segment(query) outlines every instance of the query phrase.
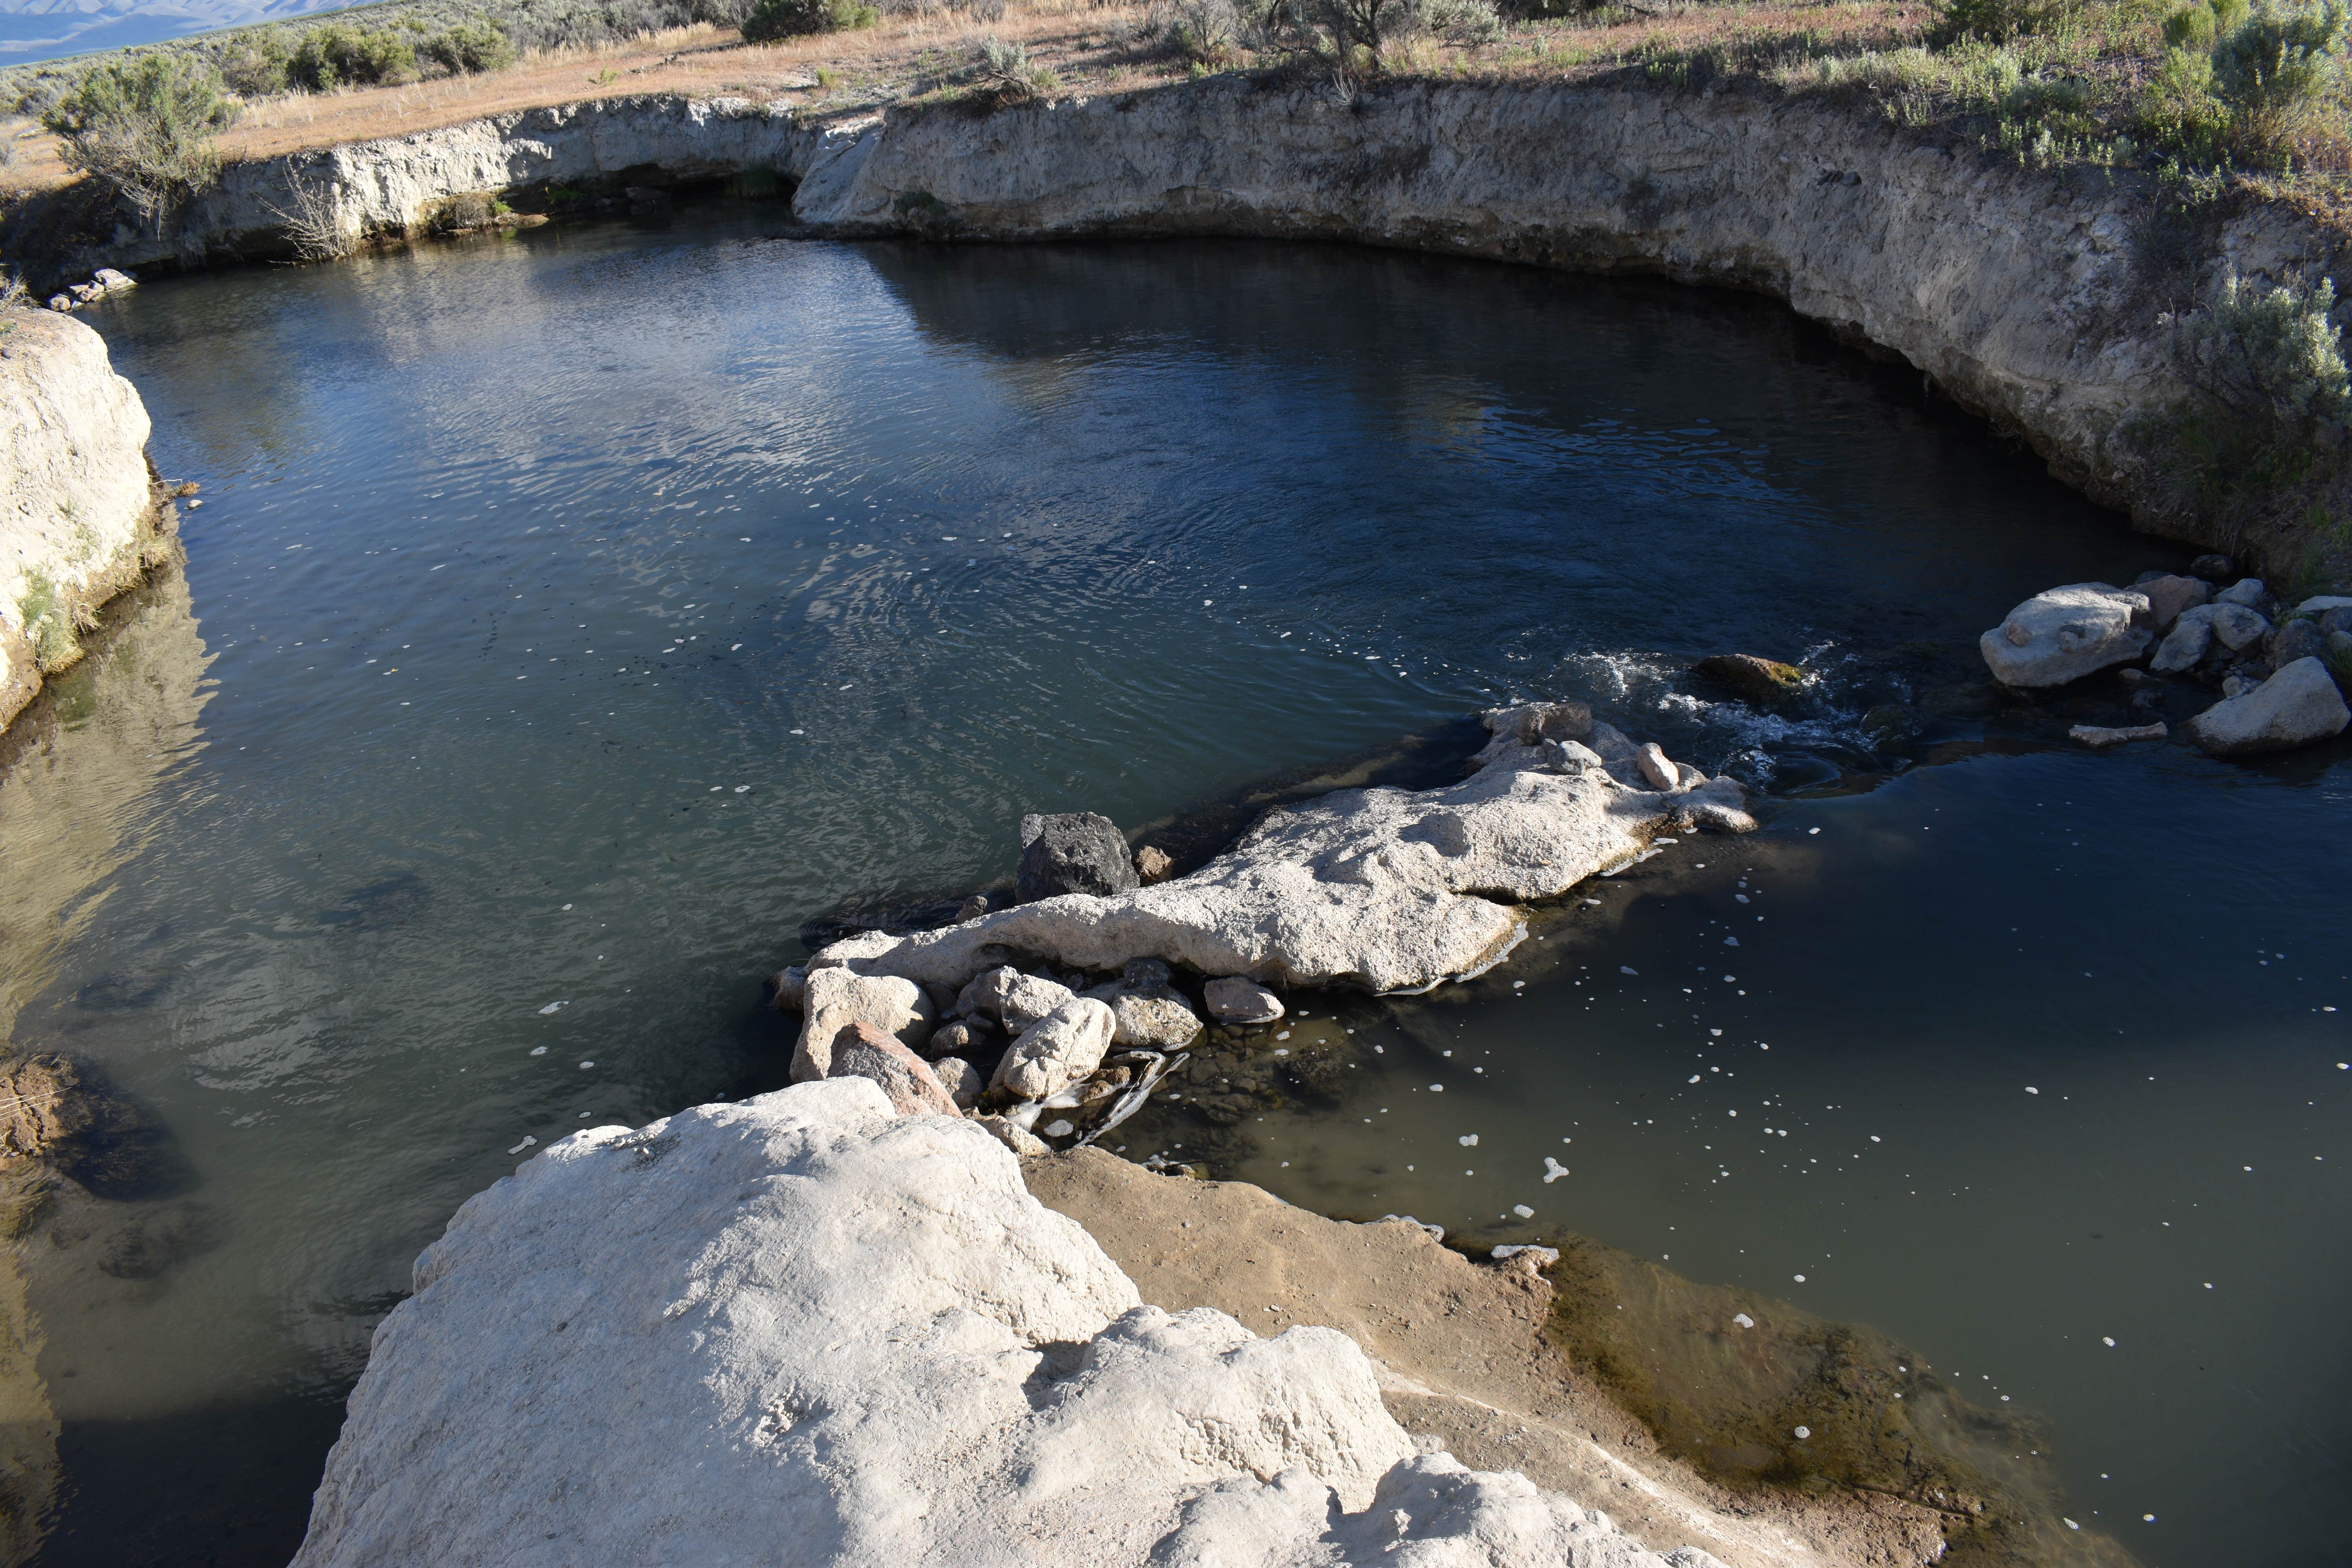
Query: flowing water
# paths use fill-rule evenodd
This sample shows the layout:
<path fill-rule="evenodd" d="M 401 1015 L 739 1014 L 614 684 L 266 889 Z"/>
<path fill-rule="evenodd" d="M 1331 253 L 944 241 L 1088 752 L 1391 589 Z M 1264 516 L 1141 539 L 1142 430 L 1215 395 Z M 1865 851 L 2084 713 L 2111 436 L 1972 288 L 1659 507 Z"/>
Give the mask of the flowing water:
<path fill-rule="evenodd" d="M 2045 1416 L 2071 1511 L 2153 1565 L 2343 1563 L 2347 1190 L 2349 767 L 2340 748 L 2249 767 L 2158 747 L 2081 756 L 1973 687 L 1973 635 L 2040 586 L 2180 565 L 2187 552 L 2132 534 L 1918 384 L 1758 300 L 1403 255 L 1248 244 L 957 248 L 775 241 L 740 208 L 659 231 L 595 227 L 148 286 L 90 313 L 152 410 L 163 473 L 202 482 L 184 575 L 143 593 L 112 641 L 44 701 L 0 780 L 15 1040 L 89 1058 L 168 1123 L 194 1174 L 172 1194 L 84 1208 L 22 1250 L 36 1338 L 1 1369 L 51 1563 L 281 1563 L 370 1335 L 448 1215 L 539 1142 L 781 1083 L 791 1035 L 761 997 L 802 923 L 852 899 L 957 891 L 1007 874 L 1023 811 L 1096 809 L 1134 826 L 1521 695 L 1579 694 L 1675 753 L 1770 786 L 1764 834 L 1689 841 L 1546 920 L 1508 965 L 1419 1001 L 1346 1004 L 1361 1057 L 1331 1097 L 1226 1131 L 1225 1169 L 1333 1214 L 1402 1212 L 1496 1238 L 1556 1227 L 1893 1333 L 1990 1403 Z M 1812 658 L 1828 693 L 1794 716 L 1762 717 L 1691 683 L 1687 662 L 1726 649 Z M 1137 1124 L 1181 1142 L 1176 1104 Z"/>

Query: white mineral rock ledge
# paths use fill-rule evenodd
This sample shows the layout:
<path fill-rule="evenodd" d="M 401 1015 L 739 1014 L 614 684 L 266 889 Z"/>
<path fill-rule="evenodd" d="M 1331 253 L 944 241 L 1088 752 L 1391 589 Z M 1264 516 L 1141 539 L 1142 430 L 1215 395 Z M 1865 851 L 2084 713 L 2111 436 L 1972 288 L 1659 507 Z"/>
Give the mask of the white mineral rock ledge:
<path fill-rule="evenodd" d="M 1508 951 L 1524 930 L 1518 904 L 1561 896 L 1578 882 L 1635 858 L 1656 834 L 1701 823 L 1737 832 L 1754 829 L 1738 784 L 1686 769 L 1685 788 L 1670 792 L 1632 788 L 1582 745 L 1522 744 L 1498 730 L 1475 774 L 1457 785 L 1419 793 L 1393 788 L 1344 789 L 1269 815 L 1226 852 L 1192 875 L 1121 894 L 1056 896 L 909 937 L 865 932 L 832 944 L 811 960 L 811 973 L 831 966 L 955 987 L 1018 952 L 1094 971 L 1116 971 L 1133 958 L 1156 957 L 1213 976 L 1237 975 L 1303 986 L 1349 982 L 1383 992 L 1421 989 L 1482 971 Z M 1504 709 L 1486 716 L 1491 729 L 1518 710 Z"/>
<path fill-rule="evenodd" d="M 60 629 L 87 626 L 89 613 L 138 579 L 144 568 L 163 554 L 155 530 L 167 517 L 157 505 L 144 453 L 151 421 L 132 384 L 113 371 L 103 339 L 89 327 L 49 311 L 0 306 L 0 472 L 8 481 L 0 490 L 0 728 L 27 704 L 47 675 L 79 657 L 70 636 L 45 664 L 37 655 L 45 620 L 57 619 Z"/>
<path fill-rule="evenodd" d="M 415 1268 L 415 1292 L 379 1326 L 294 1566 L 694 1564 L 1396 1564 L 1417 1568 L 1711 1568 L 1716 1560 L 1690 1547 L 1654 1555 L 1606 1520 L 1515 1473 L 1474 1473 L 1443 1453 L 1423 1453 L 1383 1408 L 1370 1362 L 1339 1331 L 1302 1325 L 1264 1340 L 1219 1310 L 1150 1309 L 1085 1231 L 1029 1196 L 1016 1159 L 975 1123 L 940 1116 L 897 1116 L 875 1083 L 849 1077 L 684 1112 L 635 1131 L 609 1126 L 571 1134 L 466 1205 Z"/>

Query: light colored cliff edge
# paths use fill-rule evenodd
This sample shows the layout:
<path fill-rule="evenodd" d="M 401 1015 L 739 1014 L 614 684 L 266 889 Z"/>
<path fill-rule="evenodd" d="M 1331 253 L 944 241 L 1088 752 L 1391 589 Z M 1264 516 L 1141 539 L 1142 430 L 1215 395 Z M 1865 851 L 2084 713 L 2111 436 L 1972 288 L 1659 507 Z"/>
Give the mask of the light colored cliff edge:
<path fill-rule="evenodd" d="M 1423 1568 L 1709 1568 L 1715 1560 L 1690 1547 L 1661 1558 L 1586 1508 L 1514 1472 L 1478 1472 L 1416 1445 L 1383 1408 L 1371 1362 L 1337 1330 L 1298 1325 L 1265 1338 L 1221 1310 L 1154 1309 L 1080 1227 L 1029 1195 L 1015 1158 L 972 1121 L 895 1113 L 876 1083 L 849 1077 L 688 1111 L 635 1131 L 612 1126 L 572 1134 L 467 1205 L 416 1264 L 414 1293 L 382 1323 L 318 1494 L 298 1566 L 667 1563 L 845 1564 L 1402 1564 Z"/>
<path fill-rule="evenodd" d="M 87 325 L 50 312 L 0 307 L 0 727 L 29 702 L 44 678 L 79 658 L 79 635 L 96 609 L 167 553 L 167 519 L 143 452 L 151 422 L 135 389 L 111 368 L 103 340 Z"/>
<path fill-rule="evenodd" d="M 1228 77 L 1181 87 L 973 113 L 949 109 L 894 112 L 846 147 L 819 149 L 795 205 L 803 218 L 825 226 L 1002 238 L 1076 235 L 1241 234 L 1331 237 L 1595 271 L 1637 271 L 1769 293 L 1842 332 L 1902 355 L 1957 402 L 2026 437 L 2059 477 L 2159 532 L 2197 535 L 2120 429 L 2133 411 L 2157 409 L 2179 395 L 2158 318 L 2168 306 L 2137 255 L 2153 194 L 2134 175 L 2097 181 L 2032 171 L 1913 141 L 1872 112 L 1760 94 L 1679 92 L 1624 84 L 1390 82 L 1341 99 L 1321 87 Z M 2224 226 L 2220 251 L 2243 277 L 2309 282 L 2337 258 L 2329 235 L 2279 210 L 2256 207 Z M 2208 541 L 2276 556 L 2284 541 Z"/>
<path fill-rule="evenodd" d="M 787 106 L 726 98 L 707 101 L 651 96 L 514 111 L 446 128 L 225 164 L 215 184 L 188 202 L 169 234 L 156 235 L 123 216 L 108 242 L 55 259 L 60 276 L 86 274 L 101 264 L 122 268 L 287 255 L 289 224 L 304 221 L 347 244 L 422 232 L 448 197 L 461 194 L 509 192 L 534 185 L 601 184 L 620 182 L 665 184 L 766 166 L 793 176 L 814 160 L 825 133 L 798 121 Z"/>
<path fill-rule="evenodd" d="M 1631 82 L 1378 82 L 1340 97 L 1328 85 L 1229 74 L 1189 84 L 991 109 L 948 103 L 824 121 L 772 103 L 638 98 L 510 113 L 461 126 L 232 165 L 168 242 L 122 229 L 71 266 L 281 253 L 299 184 L 331 229 L 347 238 L 417 231 L 450 195 L 549 184 L 653 185 L 768 165 L 799 183 L 793 213 L 814 232 L 997 239 L 1085 236 L 1235 235 L 1339 238 L 1591 271 L 1635 271 L 1765 292 L 1846 335 L 1902 356 L 1957 402 L 2023 436 L 2062 478 L 2157 531 L 2219 545 L 2272 568 L 2310 567 L 2311 526 L 2290 516 L 2255 524 L 2200 522 L 2122 432 L 2129 418 L 2178 398 L 2160 316 L 2183 303 L 2183 284 L 2141 243 L 2156 195 L 2147 176 L 2031 171 L 1968 150 L 1925 145 L 1871 110 L 1754 91 L 1685 91 Z M 2253 203 L 2222 219 L 2210 259 L 2251 279 L 2310 284 L 2344 259 L 2335 234 L 2276 205 Z"/>

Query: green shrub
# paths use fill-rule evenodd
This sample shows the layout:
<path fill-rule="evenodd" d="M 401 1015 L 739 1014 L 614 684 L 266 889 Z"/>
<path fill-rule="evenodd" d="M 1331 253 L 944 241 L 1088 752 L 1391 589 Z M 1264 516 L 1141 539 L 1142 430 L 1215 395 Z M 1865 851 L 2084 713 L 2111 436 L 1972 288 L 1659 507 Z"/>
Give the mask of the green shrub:
<path fill-rule="evenodd" d="M 2299 433 L 2315 417 L 2341 422 L 2352 408 L 2352 392 L 2340 332 L 2331 318 L 2336 300 L 2332 281 L 2324 278 L 2307 292 L 2290 285 L 2266 289 L 2242 280 L 2233 271 L 2224 275 L 2208 305 L 2174 323 L 2174 365 L 2183 380 L 2214 396 L 2238 415 L 2263 423 L 2281 434 Z"/>
<path fill-rule="evenodd" d="M 2175 48 L 2209 51 L 2219 35 L 2234 27 L 2247 16 L 2248 0 L 2194 0 L 2166 16 L 2161 30 L 2167 45 Z"/>
<path fill-rule="evenodd" d="M 221 82 L 209 65 L 191 56 L 158 52 L 119 60 L 85 73 L 41 118 L 45 128 L 60 138 L 60 153 L 68 166 L 96 177 L 127 198 L 159 234 L 164 216 L 189 195 L 211 183 L 219 169 L 215 135 L 236 119 L 239 106 L 223 95 Z"/>
<path fill-rule="evenodd" d="M 2264 5 L 2250 13 L 2215 45 L 2210 55 L 2214 90 L 2231 110 L 2233 122 L 2252 153 L 2263 153 L 2281 151 L 2337 84 L 2348 19 L 2344 0 L 2290 1 Z"/>
<path fill-rule="evenodd" d="M 1031 63 L 1024 46 L 1018 42 L 1006 43 L 992 36 L 983 39 L 975 52 L 975 77 L 982 89 L 1009 102 L 1031 99 L 1056 85 L 1052 72 Z"/>
<path fill-rule="evenodd" d="M 2176 149 L 2196 163 L 2212 165 L 2223 157 L 2231 121 L 2230 107 L 2215 93 L 2210 59 L 2206 54 L 2170 49 L 2133 107 L 2137 133 L 2155 146 Z"/>
<path fill-rule="evenodd" d="M 1235 62 L 1240 58 L 1244 24 L 1231 0 L 1181 0 L 1163 31 L 1168 44 L 1180 58 L 1210 69 L 1221 68 Z"/>
<path fill-rule="evenodd" d="M 416 80 L 419 73 L 415 47 L 398 30 L 367 30 L 347 22 L 331 22 L 304 30 L 289 63 L 289 78 L 296 84 L 312 91 L 326 91 L 343 85 L 397 85 Z"/>
<path fill-rule="evenodd" d="M 741 36 L 747 42 L 762 43 L 788 37 L 825 34 L 873 26 L 879 21 L 877 7 L 862 0 L 757 0 L 741 25 Z"/>
<path fill-rule="evenodd" d="M 294 50 L 283 28 L 270 27 L 234 36 L 220 58 L 220 70 L 229 89 L 247 99 L 281 94 L 289 87 L 289 69 Z"/>
<path fill-rule="evenodd" d="M 1490 43 L 1502 35 L 1502 24 L 1493 0 L 1276 0 L 1266 28 L 1269 42 L 1283 53 L 1325 58 L 1345 69 L 1381 67 L 1389 47 L 1408 38 L 1431 37 L 1463 45 Z"/>
<path fill-rule="evenodd" d="M 514 45 L 503 30 L 489 23 L 472 24 L 459 23 L 425 39 L 418 48 L 418 54 L 452 74 L 478 74 L 506 69 L 513 64 L 517 56 Z"/>
<path fill-rule="evenodd" d="M 2071 8 L 2065 0 L 1945 0 L 1939 13 L 1936 35 L 1945 41 L 1970 38 L 1996 44 L 2050 32 L 2066 16 Z"/>

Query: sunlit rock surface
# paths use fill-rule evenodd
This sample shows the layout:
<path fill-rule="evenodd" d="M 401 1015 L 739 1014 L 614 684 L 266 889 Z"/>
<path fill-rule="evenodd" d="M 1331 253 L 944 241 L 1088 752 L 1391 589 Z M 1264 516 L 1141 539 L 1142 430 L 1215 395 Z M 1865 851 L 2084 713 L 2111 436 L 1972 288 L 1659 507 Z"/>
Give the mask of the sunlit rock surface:
<path fill-rule="evenodd" d="M 43 679 L 75 661 L 79 630 L 91 609 L 129 586 L 148 563 L 156 510 L 144 453 L 150 419 L 131 383 L 113 372 L 103 340 L 90 327 L 53 311 L 0 307 L 0 727 L 31 699 Z"/>
<path fill-rule="evenodd" d="M 1272 813 L 1225 853 L 1191 875 L 1115 896 L 1061 895 L 912 936 L 865 933 L 829 946 L 814 962 L 955 986 L 1018 952 L 1094 971 L 1118 970 L 1135 958 L 1161 958 L 1213 976 L 1241 975 L 1294 984 L 1356 983 L 1381 992 L 1422 988 L 1485 968 L 1509 949 L 1522 930 L 1517 904 L 1561 895 L 1581 879 L 1633 858 L 1675 815 L 1678 797 L 1623 787 L 1599 769 L 1553 763 L 1540 749 L 1509 743 L 1465 783 L 1436 790 L 1347 789 Z"/>
<path fill-rule="evenodd" d="M 373 1564 L 1376 1563 L 1664 1568 L 1602 1518 L 1511 1474 L 1477 1474 L 1415 1447 L 1383 1408 L 1371 1363 L 1339 1331 L 1305 1326 L 1263 1340 L 1222 1311 L 1150 1309 L 1084 1230 L 1028 1195 L 1016 1159 L 976 1123 L 940 1116 L 897 1117 L 873 1082 L 845 1078 L 683 1113 L 639 1131 L 597 1128 L 567 1138 L 467 1204 L 415 1266 L 415 1293 L 383 1322 L 319 1492 L 299 1568 Z"/>

